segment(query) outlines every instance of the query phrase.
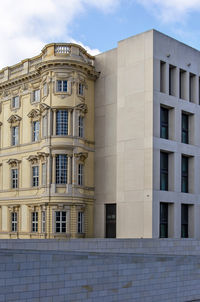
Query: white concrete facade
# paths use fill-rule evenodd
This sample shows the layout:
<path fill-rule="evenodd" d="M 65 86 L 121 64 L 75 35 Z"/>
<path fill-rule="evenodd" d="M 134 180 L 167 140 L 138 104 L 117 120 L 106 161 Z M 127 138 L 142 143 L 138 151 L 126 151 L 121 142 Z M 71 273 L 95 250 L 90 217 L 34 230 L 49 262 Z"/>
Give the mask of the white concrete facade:
<path fill-rule="evenodd" d="M 167 203 L 167 237 L 174 238 L 181 238 L 183 231 L 184 217 L 181 218 L 181 204 L 187 204 L 187 237 L 200 238 L 200 146 L 199 128 L 200 124 L 200 86 L 200 52 L 161 33 L 152 30 L 119 42 L 117 48 L 101 54 L 95 57 L 96 70 L 102 72 L 95 85 L 95 141 L 96 145 L 95 164 L 95 214 L 94 219 L 95 237 L 105 237 L 105 205 L 115 203 L 117 211 L 116 218 L 116 238 L 159 238 L 161 234 L 160 227 L 160 203 Z M 168 162 L 167 175 L 168 182 L 167 190 L 160 190 L 161 185 L 160 152 L 167 153 Z M 168 139 L 161 138 L 160 130 L 161 126 L 160 113 L 162 107 L 168 110 Z M 182 170 L 182 156 L 187 158 L 188 166 L 187 175 L 188 189 L 186 194 L 180 185 L 184 182 Z M 182 142 L 182 114 L 187 115 L 188 123 L 188 143 Z"/>

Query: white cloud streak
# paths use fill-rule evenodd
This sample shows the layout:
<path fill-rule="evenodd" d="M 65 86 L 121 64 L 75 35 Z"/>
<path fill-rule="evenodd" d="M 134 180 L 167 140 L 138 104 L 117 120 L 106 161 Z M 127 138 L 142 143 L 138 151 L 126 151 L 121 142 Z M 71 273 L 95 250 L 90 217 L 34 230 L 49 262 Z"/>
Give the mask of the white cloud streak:
<path fill-rule="evenodd" d="M 190 13 L 198 11 L 200 11 L 200 0 L 137 0 L 135 1 L 141 4 L 146 8 L 150 10 L 164 23 L 172 22 L 175 23 L 184 23 Z"/>
<path fill-rule="evenodd" d="M 37 0 L 1 0 L 0 17 L 0 68 L 17 63 L 21 60 L 38 54 L 45 44 L 60 40 L 60 42 L 75 42 L 70 34 L 70 27 L 79 15 L 87 12 L 87 7 L 92 6 L 100 10 L 104 13 L 111 13 L 116 7 L 120 0 Z M 86 46 L 87 50 L 92 54 L 100 52 L 96 49 L 92 49 L 88 46 Z M 82 43 L 78 42 L 81 44 L 85 47 Z"/>

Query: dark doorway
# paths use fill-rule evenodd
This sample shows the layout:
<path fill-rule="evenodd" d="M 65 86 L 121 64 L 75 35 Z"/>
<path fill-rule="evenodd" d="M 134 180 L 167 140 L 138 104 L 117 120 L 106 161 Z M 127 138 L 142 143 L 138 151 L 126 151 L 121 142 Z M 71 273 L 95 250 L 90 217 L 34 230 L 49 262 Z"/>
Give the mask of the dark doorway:
<path fill-rule="evenodd" d="M 116 204 L 106 204 L 106 238 L 116 238 Z"/>

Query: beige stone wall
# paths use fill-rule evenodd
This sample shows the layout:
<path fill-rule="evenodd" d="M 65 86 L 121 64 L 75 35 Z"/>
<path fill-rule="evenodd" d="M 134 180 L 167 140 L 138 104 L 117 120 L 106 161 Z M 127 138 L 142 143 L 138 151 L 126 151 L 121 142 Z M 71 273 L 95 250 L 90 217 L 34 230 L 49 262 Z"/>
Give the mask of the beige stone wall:
<path fill-rule="evenodd" d="M 137 237 L 152 237 L 152 196 L 153 182 L 152 177 L 153 155 L 153 41 L 153 32 L 151 31 L 119 42 L 117 48 L 97 56 L 95 61 L 96 69 L 101 71 L 101 75 L 95 84 L 95 140 L 96 144 L 95 161 L 95 237 L 105 237 L 105 204 L 110 203 L 117 203 L 117 217 L 116 221 L 118 238 Z"/>

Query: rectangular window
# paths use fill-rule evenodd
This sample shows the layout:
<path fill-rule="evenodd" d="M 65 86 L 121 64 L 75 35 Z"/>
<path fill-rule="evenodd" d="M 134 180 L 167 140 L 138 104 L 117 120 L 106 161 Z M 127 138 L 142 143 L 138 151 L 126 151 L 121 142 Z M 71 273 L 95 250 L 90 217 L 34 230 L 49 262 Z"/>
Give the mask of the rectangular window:
<path fill-rule="evenodd" d="M 182 156 L 181 169 L 181 192 L 188 193 L 188 157 L 184 156 Z"/>
<path fill-rule="evenodd" d="M 40 102 L 40 90 L 38 89 L 36 90 L 34 90 L 33 93 L 33 102 Z"/>
<path fill-rule="evenodd" d="M 82 212 L 78 212 L 78 233 L 84 233 L 84 213 Z"/>
<path fill-rule="evenodd" d="M 47 115 L 46 115 L 42 117 L 42 137 L 45 138 L 47 137 Z"/>
<path fill-rule="evenodd" d="M 83 164 L 79 164 L 78 167 L 78 185 L 81 185 L 82 187 L 83 183 Z"/>
<path fill-rule="evenodd" d="M 160 238 L 168 238 L 168 203 L 162 203 L 161 201 L 160 206 Z"/>
<path fill-rule="evenodd" d="M 19 127 L 17 126 L 15 126 L 11 128 L 12 130 L 12 144 L 13 146 L 18 145 L 19 137 Z"/>
<path fill-rule="evenodd" d="M 41 226 L 42 233 L 45 233 L 46 229 L 46 212 L 44 211 L 42 211 L 41 215 L 42 213 L 42 215 L 41 219 L 42 217 L 41 221 L 42 225 Z"/>
<path fill-rule="evenodd" d="M 190 72 L 189 79 L 189 100 L 190 102 L 194 102 L 195 100 L 195 75 L 191 73 Z"/>
<path fill-rule="evenodd" d="M 79 116 L 79 137 L 83 137 L 83 117 L 81 116 Z"/>
<path fill-rule="evenodd" d="M 189 116 L 186 114 L 182 113 L 182 143 L 188 144 L 189 142 Z"/>
<path fill-rule="evenodd" d="M 40 125 L 40 122 L 38 121 L 34 121 L 32 124 L 32 141 L 35 142 L 39 140 Z"/>
<path fill-rule="evenodd" d="M 46 163 L 43 163 L 42 166 L 42 185 L 45 186 L 46 184 Z"/>
<path fill-rule="evenodd" d="M 79 95 L 83 96 L 84 92 L 84 85 L 81 83 L 79 83 L 78 90 Z"/>
<path fill-rule="evenodd" d="M 69 158 L 65 155 L 57 155 L 56 158 L 56 184 L 66 184 L 67 182 L 67 160 Z"/>
<path fill-rule="evenodd" d="M 39 166 L 33 166 L 32 169 L 32 181 L 33 183 L 32 182 L 33 187 L 35 187 L 39 186 Z"/>
<path fill-rule="evenodd" d="M 180 69 L 179 76 L 179 98 L 181 99 L 185 99 L 185 94 L 186 86 L 185 88 L 186 82 L 186 71 Z"/>
<path fill-rule="evenodd" d="M 68 135 L 68 111 L 66 110 L 58 110 L 56 113 L 56 135 Z"/>
<path fill-rule="evenodd" d="M 160 92 L 166 93 L 164 92 L 166 92 L 165 89 L 166 91 L 165 86 L 165 75 L 166 63 L 161 61 L 160 64 Z"/>
<path fill-rule="evenodd" d="M 11 215 L 11 231 L 13 232 L 17 232 L 17 212 L 12 212 Z"/>
<path fill-rule="evenodd" d="M 32 212 L 32 232 L 38 232 L 38 212 Z"/>
<path fill-rule="evenodd" d="M 182 238 L 186 238 L 190 237 L 188 235 L 188 205 L 186 204 L 182 204 L 181 207 L 181 236 Z"/>
<path fill-rule="evenodd" d="M 166 139 L 168 139 L 168 124 L 169 114 L 169 110 L 165 108 L 161 107 L 160 110 L 160 137 Z"/>
<path fill-rule="evenodd" d="M 18 169 L 13 169 L 11 170 L 12 184 L 12 188 L 18 188 Z"/>
<path fill-rule="evenodd" d="M 43 88 L 43 96 L 47 96 L 48 92 L 47 83 L 44 83 Z"/>
<path fill-rule="evenodd" d="M 12 108 L 19 108 L 19 96 L 14 96 L 12 99 Z"/>
<path fill-rule="evenodd" d="M 199 106 L 200 104 L 200 77 L 199 79 Z"/>
<path fill-rule="evenodd" d="M 168 189 L 168 153 L 162 152 L 160 152 L 160 190 L 164 190 L 167 191 Z"/>
<path fill-rule="evenodd" d="M 175 96 L 175 73 L 176 69 L 175 66 L 170 65 L 169 68 L 169 95 Z"/>
<path fill-rule="evenodd" d="M 66 233 L 66 212 L 64 211 L 56 211 L 55 214 L 55 229 L 56 233 Z"/>
<path fill-rule="evenodd" d="M 67 80 L 58 80 L 57 83 L 57 92 L 67 92 L 68 84 Z"/>

